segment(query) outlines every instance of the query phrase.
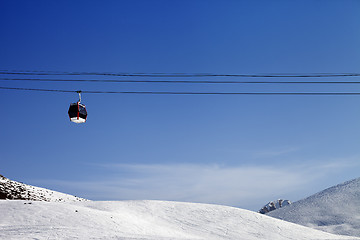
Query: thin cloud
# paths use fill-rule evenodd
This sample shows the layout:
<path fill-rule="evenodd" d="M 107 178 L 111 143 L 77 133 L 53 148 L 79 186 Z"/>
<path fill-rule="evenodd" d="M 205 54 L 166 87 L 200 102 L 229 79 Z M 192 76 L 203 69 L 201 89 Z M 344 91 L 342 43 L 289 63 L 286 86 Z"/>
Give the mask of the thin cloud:
<path fill-rule="evenodd" d="M 284 148 L 278 149 L 274 149 L 258 151 L 254 153 L 253 152 L 254 157 L 258 158 L 271 157 L 276 157 L 284 155 L 295 152 L 301 150 L 301 148 L 297 147 L 286 147 Z"/>
<path fill-rule="evenodd" d="M 240 166 L 234 167 L 211 164 L 207 165 L 197 164 L 103 164 L 98 166 L 112 171 L 111 177 L 106 179 L 80 182 L 60 181 L 52 181 L 53 184 L 72 189 L 70 193 L 79 188 L 88 198 L 96 200 L 125 200 L 148 199 L 183 201 L 221 204 L 253 209 L 262 205 L 276 197 L 284 197 L 300 190 L 311 187 L 314 182 L 339 169 L 339 163 L 325 163 L 321 165 L 311 165 L 274 167 L 268 166 Z M 351 167 L 350 162 L 342 166 L 342 170 Z"/>
<path fill-rule="evenodd" d="M 258 149 L 246 149 L 242 148 L 242 146 L 235 145 L 231 147 L 230 146 L 224 147 L 217 149 L 219 151 L 226 153 L 230 153 L 234 154 L 235 153 L 241 156 L 243 156 L 253 158 L 259 158 L 276 157 L 286 155 L 290 153 L 296 152 L 301 150 L 301 148 L 300 147 L 290 146 L 285 146 L 281 148 Z"/>

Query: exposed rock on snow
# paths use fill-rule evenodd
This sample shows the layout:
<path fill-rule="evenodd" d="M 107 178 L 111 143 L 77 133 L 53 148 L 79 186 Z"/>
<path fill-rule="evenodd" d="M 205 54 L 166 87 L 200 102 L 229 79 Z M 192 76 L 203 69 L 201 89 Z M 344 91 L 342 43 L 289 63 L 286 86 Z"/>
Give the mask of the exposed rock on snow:
<path fill-rule="evenodd" d="M 37 201 L 53 201 L 57 202 L 74 201 L 86 201 L 86 199 L 81 198 L 74 196 L 58 192 L 49 190 L 44 188 L 37 187 L 14 181 L 11 180 L 1 175 L 0 176 L 0 199 L 26 200 Z"/>
<path fill-rule="evenodd" d="M 268 203 L 258 211 L 259 213 L 264 214 L 265 214 L 271 211 L 287 206 L 291 204 L 292 203 L 288 200 L 278 199 L 277 201 L 273 201 Z"/>
<path fill-rule="evenodd" d="M 285 208 L 278 209 L 267 214 L 267 215 L 302 225 L 311 227 L 332 233 L 345 235 L 358 236 L 360 237 L 360 178 L 358 178 L 327 189 L 302 200 L 296 202 Z"/>

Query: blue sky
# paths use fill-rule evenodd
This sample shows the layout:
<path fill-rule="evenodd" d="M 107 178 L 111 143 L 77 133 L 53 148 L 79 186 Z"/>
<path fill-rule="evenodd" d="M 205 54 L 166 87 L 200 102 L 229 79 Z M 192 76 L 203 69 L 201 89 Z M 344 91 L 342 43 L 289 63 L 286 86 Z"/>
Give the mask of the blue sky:
<path fill-rule="evenodd" d="M 0 90 L 1 129 L 0 134 L 0 173 L 12 179 L 96 200 L 149 199 L 175 200 L 224 204 L 255 210 L 270 200 L 285 198 L 295 201 L 340 182 L 358 177 L 360 171 L 359 152 L 360 115 L 359 96 L 246 96 L 126 95 L 82 94 L 83 101 L 87 106 L 89 116 L 86 124 L 78 125 L 69 122 L 67 110 L 70 103 L 77 101 L 78 95 L 70 93 L 49 93 Z M 1 52 L 0 69 L 17 70 L 109 72 L 214 73 L 243 74 L 280 73 L 328 73 L 359 72 L 360 52 L 360 3 L 355 1 L 132 1 L 20 1 L 0 1 Z M 0 86 L 78 90 L 129 91 L 360 91 L 357 85 L 314 86 L 262 85 L 240 85 L 59 83 L 0 81 Z M 80 76 L 75 79 L 95 79 L 95 77 Z M 68 80 L 76 77 L 62 76 Z M 354 78 L 337 80 L 358 80 Z"/>

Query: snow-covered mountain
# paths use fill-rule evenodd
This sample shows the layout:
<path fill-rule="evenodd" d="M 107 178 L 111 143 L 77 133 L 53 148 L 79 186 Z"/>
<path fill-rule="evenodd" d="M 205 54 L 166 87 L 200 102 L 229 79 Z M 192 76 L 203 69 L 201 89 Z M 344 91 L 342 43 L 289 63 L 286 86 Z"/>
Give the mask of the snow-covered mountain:
<path fill-rule="evenodd" d="M 205 204 L 157 201 L 129 201 L 107 202 L 94 201 L 74 202 L 32 202 L 20 200 L 0 200 L 0 239 L 12 240 L 35 239 L 128 239 L 137 240 L 152 239 L 156 240 L 173 239 L 189 239 L 218 240 L 222 239 L 235 240 L 280 240 L 335 239 L 360 239 L 353 237 L 339 236 L 276 219 L 251 211 L 231 207 Z"/>
<path fill-rule="evenodd" d="M 202 239 L 207 240 L 224 239 L 235 240 L 239 239 L 250 240 L 285 240 L 292 239 L 297 240 L 320 239 L 360 239 L 355 237 L 335 235 L 277 219 L 250 211 L 232 207 L 206 204 L 159 201 L 124 201 L 112 202 L 90 201 L 65 194 L 16 182 L 1 176 L 0 181 L 1 196 L 0 205 L 0 239 L 12 240 L 33 239 L 141 239 L 163 240 L 168 239 Z M 9 200 L 11 199 L 27 199 L 25 200 Z"/>
<path fill-rule="evenodd" d="M 266 215 L 318 229 L 332 233 L 355 236 L 360 236 L 360 178 L 358 178 L 332 187 L 304 199 L 296 202 L 286 207 L 271 212 Z"/>
<path fill-rule="evenodd" d="M 73 201 L 86 201 L 86 199 L 81 198 L 74 196 L 42 188 L 29 185 L 11 180 L 1 175 L 0 176 L 0 199 L 28 200 L 37 201 L 52 201 L 56 202 Z"/>
<path fill-rule="evenodd" d="M 287 200 L 279 199 L 275 201 L 272 201 L 268 203 L 259 210 L 258 213 L 265 214 L 271 211 L 273 211 L 280 208 L 287 206 L 291 204 L 291 201 Z"/>

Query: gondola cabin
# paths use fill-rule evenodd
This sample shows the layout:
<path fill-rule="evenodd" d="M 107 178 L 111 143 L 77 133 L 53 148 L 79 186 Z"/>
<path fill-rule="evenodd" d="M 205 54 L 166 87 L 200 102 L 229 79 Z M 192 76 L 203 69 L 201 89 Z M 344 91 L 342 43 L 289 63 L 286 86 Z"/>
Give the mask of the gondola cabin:
<path fill-rule="evenodd" d="M 84 105 L 79 102 L 75 103 L 71 103 L 68 112 L 69 116 L 71 121 L 75 123 L 85 123 L 87 118 L 87 113 L 85 105 Z"/>

